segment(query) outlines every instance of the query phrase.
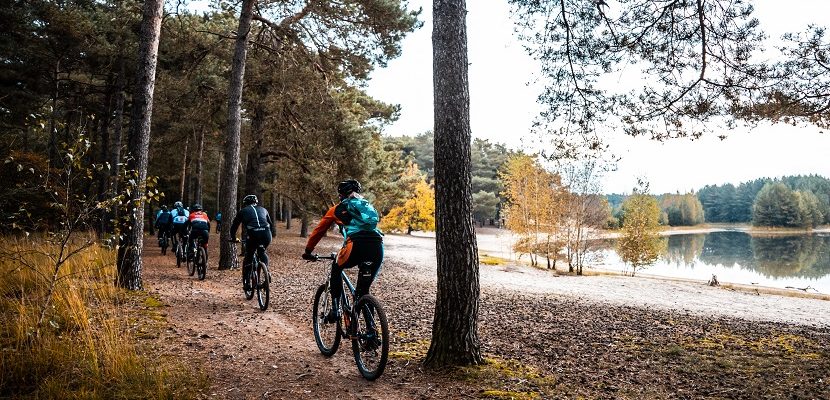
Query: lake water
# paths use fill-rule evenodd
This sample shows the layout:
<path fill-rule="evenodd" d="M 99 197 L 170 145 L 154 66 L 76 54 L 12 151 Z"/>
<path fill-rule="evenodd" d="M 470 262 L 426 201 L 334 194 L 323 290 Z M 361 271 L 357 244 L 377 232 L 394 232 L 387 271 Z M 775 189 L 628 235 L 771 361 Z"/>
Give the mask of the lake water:
<path fill-rule="evenodd" d="M 823 294 L 830 294 L 830 233 L 763 236 L 752 236 L 744 232 L 726 231 L 701 234 L 688 234 L 672 235 L 665 238 L 668 242 L 667 251 L 656 263 L 637 271 L 638 275 L 651 275 L 708 280 L 715 274 L 721 283 L 752 284 L 780 288 L 792 287 L 799 288 L 810 287 Z M 591 255 L 590 265 L 609 270 L 630 272 L 630 268 L 620 258 L 614 249 L 615 241 L 611 239 L 599 242 L 596 249 Z"/>

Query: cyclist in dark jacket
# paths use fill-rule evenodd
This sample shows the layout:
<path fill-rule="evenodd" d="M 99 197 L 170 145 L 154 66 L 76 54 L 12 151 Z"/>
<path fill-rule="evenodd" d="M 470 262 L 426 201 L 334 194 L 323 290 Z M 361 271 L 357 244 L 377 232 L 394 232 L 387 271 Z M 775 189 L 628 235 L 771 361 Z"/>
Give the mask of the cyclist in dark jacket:
<path fill-rule="evenodd" d="M 314 260 L 312 252 L 326 232 L 333 224 L 337 224 L 344 237 L 344 243 L 337 256 L 337 261 L 332 267 L 330 278 L 330 289 L 333 302 L 331 312 L 327 317 L 328 322 L 335 322 L 339 316 L 339 302 L 343 290 L 340 276 L 343 269 L 359 266 L 359 270 L 355 293 L 356 300 L 368 293 L 371 285 L 380 270 L 383 259 L 383 248 L 382 233 L 377 229 L 378 215 L 373 206 L 359 194 L 363 188 L 357 180 L 345 180 L 338 185 L 338 192 L 340 203 L 330 208 L 322 218 L 310 236 L 307 242 L 303 259 Z"/>
<path fill-rule="evenodd" d="M 276 232 L 268 211 L 264 208 L 258 205 L 258 200 L 255 195 L 251 194 L 244 197 L 243 202 L 243 206 L 237 213 L 232 222 L 230 233 L 232 241 L 236 241 L 236 232 L 240 224 L 244 224 L 245 232 L 247 236 L 245 247 L 245 253 L 243 261 L 243 277 L 247 275 L 250 262 L 257 247 L 262 245 L 266 250 Z M 268 261 L 267 254 L 264 253 L 264 261 L 267 265 Z M 247 286 L 244 290 L 251 290 Z"/>
<path fill-rule="evenodd" d="M 170 232 L 172 228 L 172 216 L 168 209 L 166 205 L 162 205 L 156 216 L 155 227 L 158 231 L 159 244 L 161 245 L 161 238 L 165 235 L 170 236 Z"/>

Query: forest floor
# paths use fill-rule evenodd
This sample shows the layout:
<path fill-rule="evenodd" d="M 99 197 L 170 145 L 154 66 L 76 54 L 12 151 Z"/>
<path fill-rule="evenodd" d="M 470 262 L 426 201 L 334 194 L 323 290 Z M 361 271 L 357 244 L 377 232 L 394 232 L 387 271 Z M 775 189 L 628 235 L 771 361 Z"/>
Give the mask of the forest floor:
<path fill-rule="evenodd" d="M 427 370 L 420 366 L 429 344 L 435 293 L 435 263 L 428 239 L 387 235 L 385 265 L 372 289 L 386 307 L 392 334 L 389 366 L 379 381 L 367 382 L 358 373 L 348 344 L 331 358 L 321 356 L 315 345 L 310 322 L 313 293 L 328 273 L 323 263 L 308 264 L 299 259 L 305 241 L 294 232 L 280 231 L 269 249 L 273 277 L 271 307 L 265 312 L 259 311 L 255 300 L 244 300 L 238 271 L 216 271 L 216 236 L 212 237 L 208 277 L 202 282 L 186 275 L 185 268 L 176 268 L 172 255 L 162 256 L 151 240 L 146 241 L 144 279 L 146 289 L 165 305 L 160 309 L 168 324 L 153 339 L 163 355 L 179 356 L 205 372 L 211 381 L 210 389 L 197 397 L 222 399 L 287 398 L 352 399 L 565 398 L 637 399 L 726 399 L 830 399 L 830 301 L 745 293 L 706 287 L 699 283 L 607 276 L 562 277 L 518 265 L 482 265 L 479 334 L 487 364 L 480 367 L 440 371 Z M 340 240 L 328 236 L 317 246 L 320 253 L 337 250 Z"/>

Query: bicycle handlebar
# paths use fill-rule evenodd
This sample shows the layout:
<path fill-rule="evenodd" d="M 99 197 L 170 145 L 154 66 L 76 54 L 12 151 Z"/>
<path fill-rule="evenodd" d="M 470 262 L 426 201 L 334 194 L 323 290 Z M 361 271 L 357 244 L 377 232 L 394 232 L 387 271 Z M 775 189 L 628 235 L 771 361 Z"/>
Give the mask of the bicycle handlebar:
<path fill-rule="evenodd" d="M 331 253 L 330 255 L 326 256 L 322 256 L 318 254 L 310 254 L 315 258 L 311 260 L 306 260 L 309 262 L 324 260 L 336 260 L 336 256 L 335 253 Z"/>

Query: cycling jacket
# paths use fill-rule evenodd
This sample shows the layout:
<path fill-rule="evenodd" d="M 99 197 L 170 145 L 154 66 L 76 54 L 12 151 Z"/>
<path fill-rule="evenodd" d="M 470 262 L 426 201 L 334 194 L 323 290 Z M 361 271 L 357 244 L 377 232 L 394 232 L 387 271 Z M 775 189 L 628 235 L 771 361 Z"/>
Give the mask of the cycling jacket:
<path fill-rule="evenodd" d="M 197 212 L 190 213 L 187 220 L 187 224 L 194 229 L 209 230 L 210 226 L 210 222 L 209 218 L 207 214 L 201 211 L 195 211 Z"/>
<path fill-rule="evenodd" d="M 331 226 L 336 223 L 341 229 L 344 239 L 344 245 L 350 241 L 382 241 L 382 232 L 376 226 L 378 219 L 376 209 L 358 194 L 353 194 L 328 210 L 309 237 L 306 247 L 306 252 L 311 252 L 316 246 Z"/>
<path fill-rule="evenodd" d="M 247 232 L 252 232 L 271 231 L 273 236 L 275 234 L 270 216 L 266 209 L 260 206 L 254 205 L 250 205 L 242 208 L 237 213 L 232 222 L 231 229 L 231 236 L 236 237 L 236 231 L 241 223 L 243 224 Z"/>
<path fill-rule="evenodd" d="M 165 226 L 171 223 L 172 221 L 172 217 L 170 212 L 168 211 L 161 211 L 161 212 L 157 214 L 155 225 L 157 227 Z"/>
<path fill-rule="evenodd" d="M 182 208 L 176 208 L 170 212 L 172 219 L 173 225 L 182 225 L 186 223 L 188 219 L 190 213 L 186 209 Z"/>

